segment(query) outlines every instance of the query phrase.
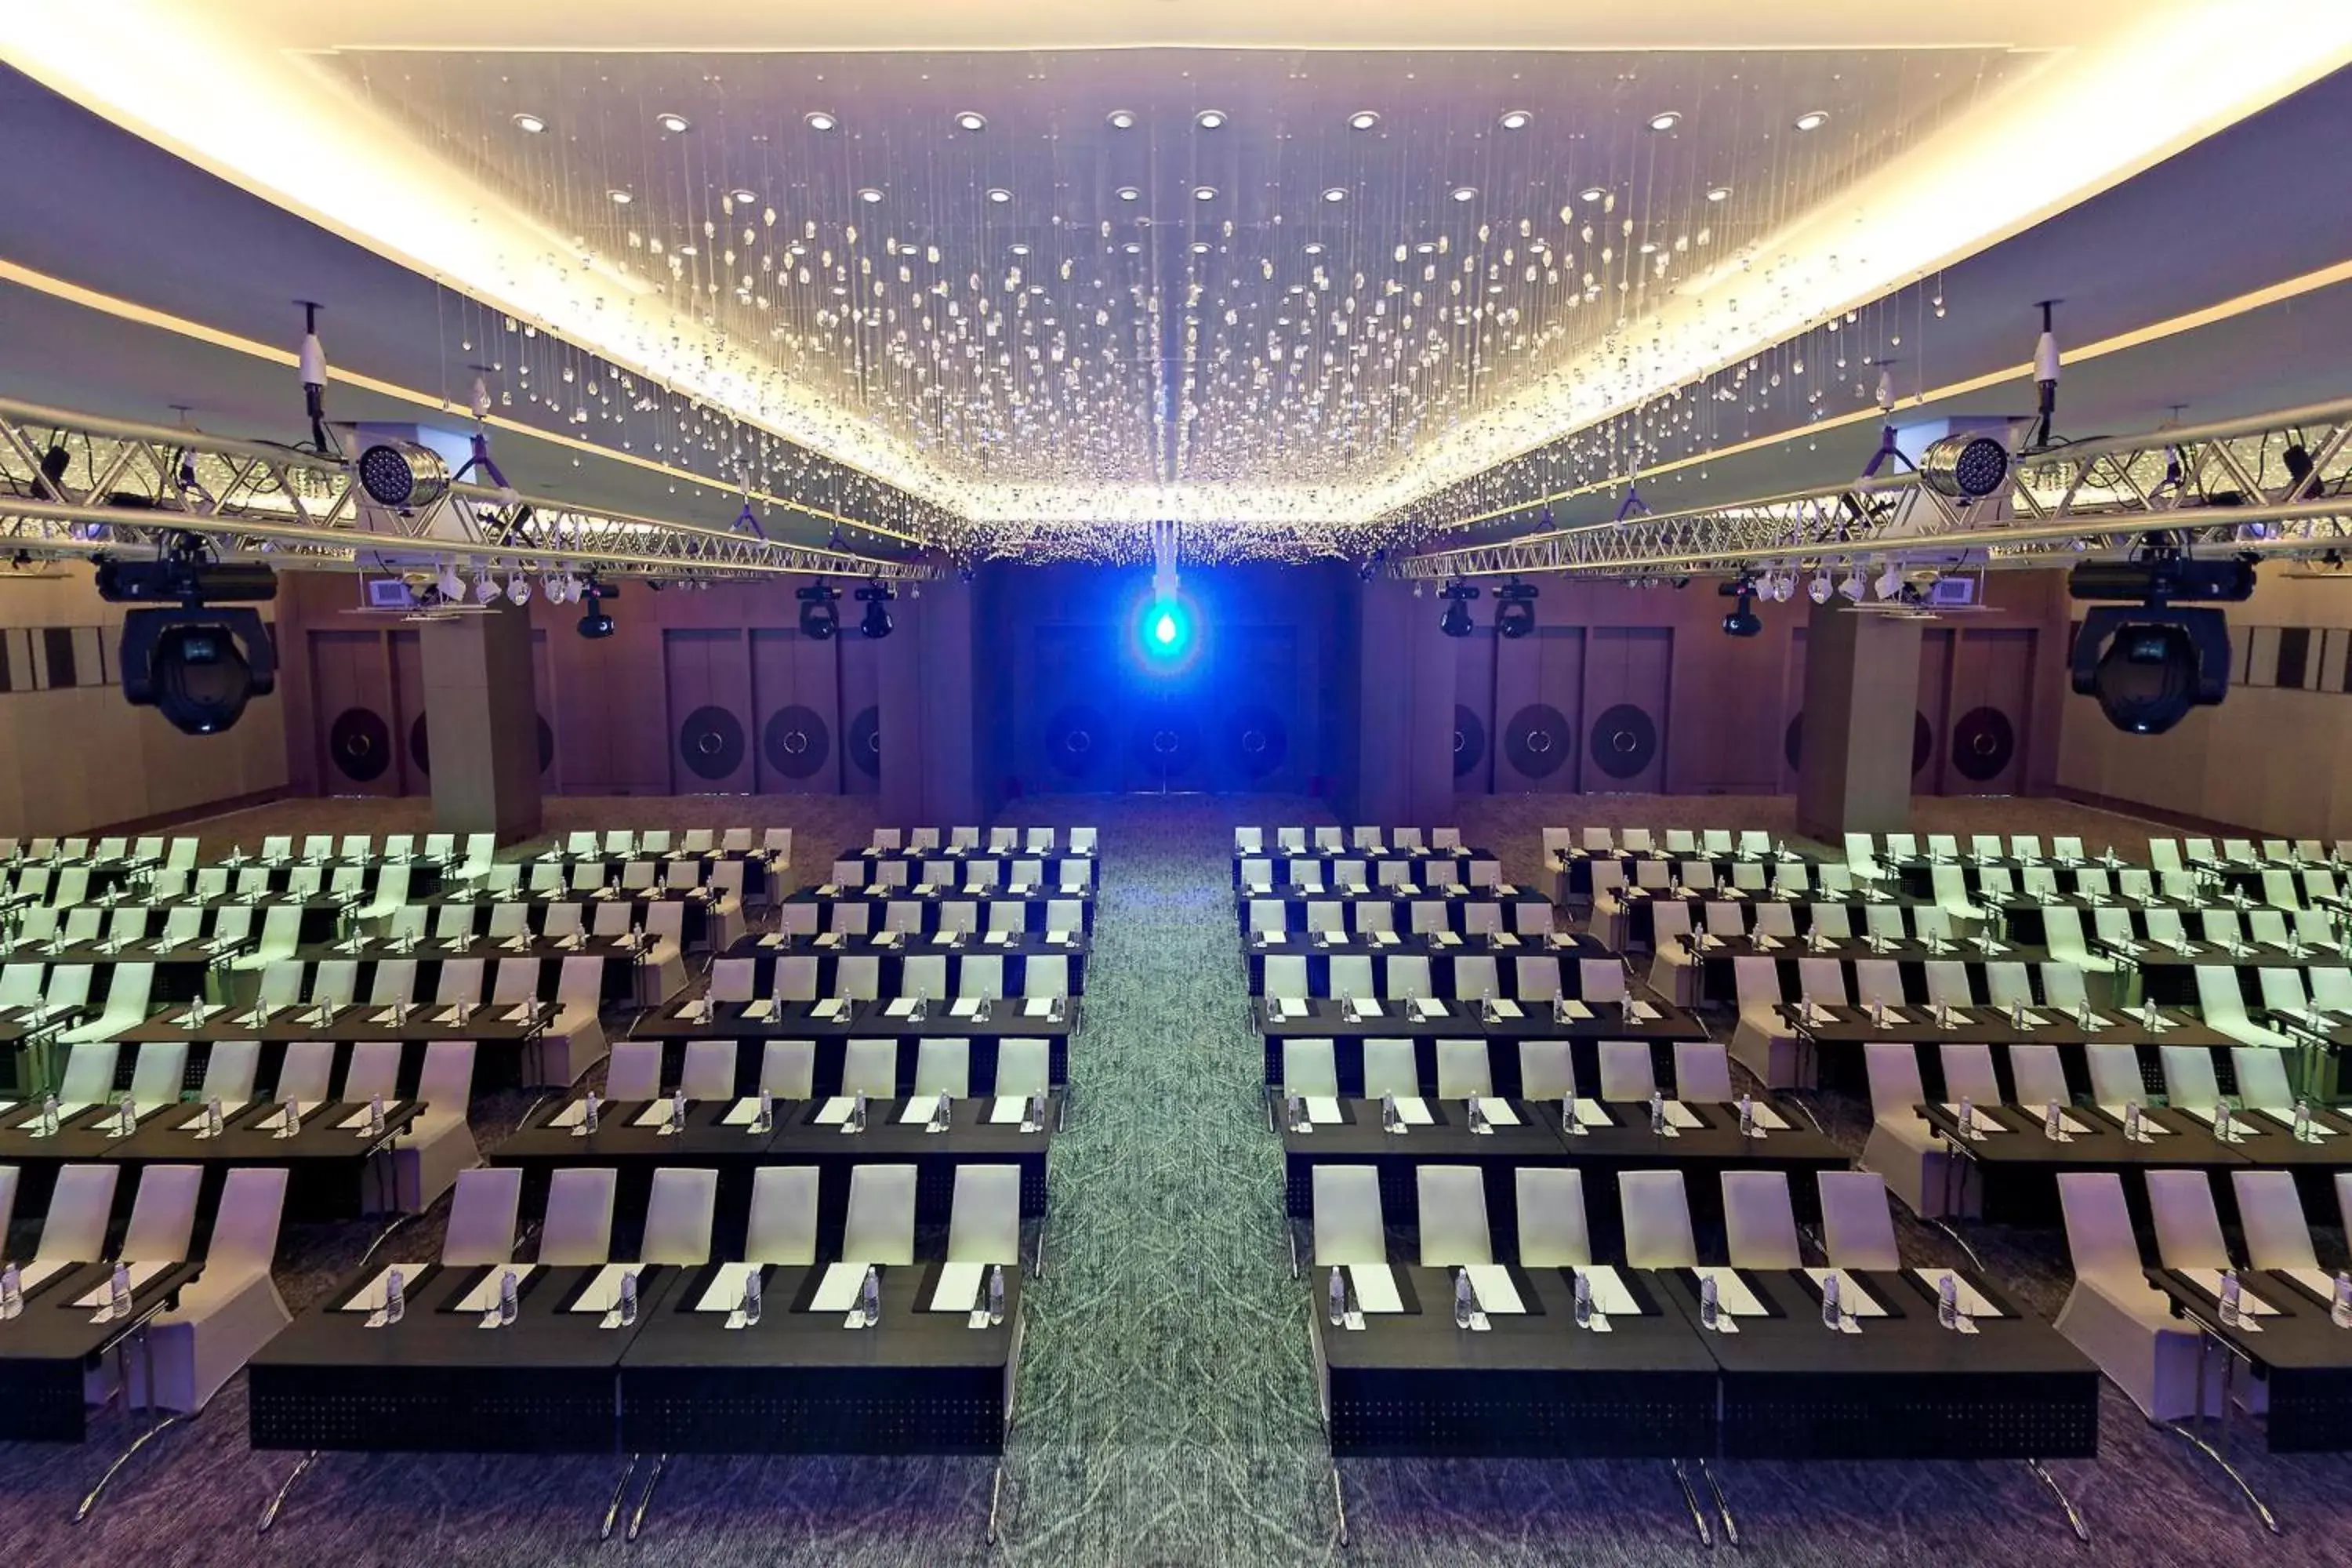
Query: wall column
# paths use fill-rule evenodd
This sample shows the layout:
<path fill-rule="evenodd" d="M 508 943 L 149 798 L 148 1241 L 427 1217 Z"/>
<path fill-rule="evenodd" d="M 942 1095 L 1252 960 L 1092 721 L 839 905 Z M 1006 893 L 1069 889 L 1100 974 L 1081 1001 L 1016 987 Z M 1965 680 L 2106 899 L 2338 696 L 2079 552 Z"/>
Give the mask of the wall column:
<path fill-rule="evenodd" d="M 931 581 L 921 584 L 919 600 L 903 584 L 893 605 L 894 633 L 877 645 L 882 820 L 899 826 L 979 825 L 982 816 L 976 762 L 977 686 L 972 584 Z M 845 595 L 840 636 L 854 638 L 864 608 Z"/>
<path fill-rule="evenodd" d="M 1457 642 L 1438 631 L 1442 602 L 1413 595 L 1410 583 L 1378 577 L 1363 584 L 1360 597 L 1360 715 L 1354 822 L 1369 826 L 1450 826 L 1454 811 L 1453 744 Z"/>
<path fill-rule="evenodd" d="M 542 825 L 538 722 L 530 617 L 525 608 L 500 602 L 483 612 L 425 623 L 420 636 L 435 827 L 454 834 L 495 833 L 501 845 L 537 835 Z"/>
<path fill-rule="evenodd" d="M 1886 615 L 1862 613 L 1841 598 L 1813 606 L 1808 624 L 1797 818 L 1801 832 L 1835 846 L 1845 833 L 1902 831 L 1909 826 L 1913 736 L 1921 651 L 1920 623 Z"/>

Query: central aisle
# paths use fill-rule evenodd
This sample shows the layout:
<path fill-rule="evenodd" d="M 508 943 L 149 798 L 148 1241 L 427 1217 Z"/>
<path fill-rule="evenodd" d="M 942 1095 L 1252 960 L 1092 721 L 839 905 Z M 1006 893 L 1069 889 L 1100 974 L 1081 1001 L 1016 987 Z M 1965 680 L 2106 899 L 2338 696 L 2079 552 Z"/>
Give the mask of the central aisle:
<path fill-rule="evenodd" d="M 1237 820 L 1328 820 L 1318 802 L 1173 798 L 1077 802 L 1054 818 L 1101 824 L 1103 865 L 1070 1127 L 1054 1142 L 1046 1280 L 1033 1296 L 1004 1495 L 1005 1553 L 1020 1563 L 1288 1563 L 1325 1559 L 1336 1549 L 1326 1446 L 1313 1413 L 1305 1292 L 1288 1279 L 1279 1146 L 1266 1130 L 1230 886 L 1232 828 Z"/>

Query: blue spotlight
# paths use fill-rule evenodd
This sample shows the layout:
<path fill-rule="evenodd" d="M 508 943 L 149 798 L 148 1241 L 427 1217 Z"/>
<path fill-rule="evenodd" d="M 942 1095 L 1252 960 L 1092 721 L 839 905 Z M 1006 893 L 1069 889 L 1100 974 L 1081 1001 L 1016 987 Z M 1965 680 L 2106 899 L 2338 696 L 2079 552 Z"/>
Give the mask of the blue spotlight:
<path fill-rule="evenodd" d="M 1162 608 L 1152 621 L 1151 635 L 1154 642 L 1164 647 L 1170 647 L 1176 643 L 1180 633 L 1175 616 L 1171 611 Z"/>
<path fill-rule="evenodd" d="M 1196 610 L 1189 598 L 1181 593 L 1172 595 L 1143 595 L 1135 602 L 1127 617 L 1129 646 L 1140 667 L 1157 677 L 1181 675 L 1190 668 L 1200 652 Z"/>

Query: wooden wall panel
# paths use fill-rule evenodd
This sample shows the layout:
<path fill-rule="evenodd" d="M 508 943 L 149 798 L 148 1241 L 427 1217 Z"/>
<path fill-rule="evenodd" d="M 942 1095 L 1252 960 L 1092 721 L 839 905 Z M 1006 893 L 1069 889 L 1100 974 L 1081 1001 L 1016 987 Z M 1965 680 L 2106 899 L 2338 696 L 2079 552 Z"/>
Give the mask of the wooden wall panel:
<path fill-rule="evenodd" d="M 1495 639 L 1495 697 L 1494 789 L 1498 793 L 1566 793 L 1577 790 L 1583 761 L 1587 629 L 1577 626 L 1539 626 L 1530 637 Z"/>
<path fill-rule="evenodd" d="M 1496 669 L 1499 640 L 1487 626 L 1457 642 L 1454 767 L 1457 794 L 1490 794 L 1496 788 Z"/>
<path fill-rule="evenodd" d="M 1946 794 L 1945 775 L 1949 752 L 1950 696 L 1955 652 L 1955 632 L 1949 626 L 1930 626 L 1923 628 L 1918 684 L 1918 707 L 1915 720 L 1913 790 L 1916 795 Z M 1924 748 L 1917 746 L 1917 737 L 1923 729 L 1927 742 Z"/>
<path fill-rule="evenodd" d="M 663 641 L 672 794 L 748 794 L 752 787 L 754 735 L 751 676 L 746 640 L 739 630 L 695 628 L 666 630 Z"/>
<path fill-rule="evenodd" d="M 843 639 L 817 640 L 804 637 L 795 628 L 755 628 L 751 635 L 755 725 L 753 745 L 756 788 L 763 794 L 838 794 L 842 765 L 837 653 Z"/>
<path fill-rule="evenodd" d="M 2008 795 L 2020 793 L 2033 722 L 2032 708 L 2036 636 L 2028 629 L 1964 627 L 1959 630 L 1955 653 L 1948 722 L 1942 728 L 1946 754 L 1942 778 L 1945 793 L 1954 795 Z"/>
<path fill-rule="evenodd" d="M 1666 763 L 1673 634 L 1671 628 L 1611 626 L 1593 628 L 1585 662 L 1583 786 L 1587 793 L 1652 793 L 1662 789 Z"/>
<path fill-rule="evenodd" d="M 391 659 L 383 629 L 313 630 L 308 641 L 316 705 L 313 714 L 318 774 L 325 793 L 337 795 L 380 796 L 399 794 L 401 784 L 400 736 L 394 728 L 395 710 Z"/>

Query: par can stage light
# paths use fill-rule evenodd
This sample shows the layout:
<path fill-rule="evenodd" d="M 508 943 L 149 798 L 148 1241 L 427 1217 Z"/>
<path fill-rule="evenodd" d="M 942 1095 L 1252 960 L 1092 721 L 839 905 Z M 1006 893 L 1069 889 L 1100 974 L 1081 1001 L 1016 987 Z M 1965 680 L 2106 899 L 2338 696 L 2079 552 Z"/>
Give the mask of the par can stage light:
<path fill-rule="evenodd" d="M 390 440 L 373 444 L 363 449 L 357 462 L 358 479 L 364 494 L 376 504 L 406 513 L 431 508 L 446 496 L 451 480 L 446 463 L 434 449 L 411 442 Z"/>
<path fill-rule="evenodd" d="M 1932 489 L 1949 498 L 1976 500 L 1998 492 L 2007 481 L 2010 469 L 2010 455 L 2004 442 L 1987 435 L 1953 434 L 1939 438 L 1926 448 L 1918 464 L 1921 479 Z"/>

